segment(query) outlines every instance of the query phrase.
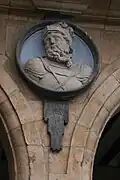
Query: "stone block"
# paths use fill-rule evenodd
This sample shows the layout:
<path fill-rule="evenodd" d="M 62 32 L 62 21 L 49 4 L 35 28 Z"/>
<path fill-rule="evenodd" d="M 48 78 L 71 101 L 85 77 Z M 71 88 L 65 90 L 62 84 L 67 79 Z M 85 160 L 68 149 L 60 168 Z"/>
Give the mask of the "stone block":
<path fill-rule="evenodd" d="M 74 1 L 74 3 L 72 2 L 64 2 L 66 1 L 62 2 L 61 3 L 61 9 L 64 10 L 73 11 L 78 13 L 78 11 L 81 15 L 81 13 L 86 11 L 88 8 L 90 0 L 83 0 L 85 1 L 81 1 L 77 2 L 79 1 Z"/>
<path fill-rule="evenodd" d="M 38 126 L 41 138 L 42 145 L 48 147 L 50 144 L 50 139 L 48 134 L 47 133 L 47 124 L 43 121 L 39 121 L 39 128 Z"/>
<path fill-rule="evenodd" d="M 28 100 L 28 102 L 32 112 L 33 112 L 35 119 L 36 120 L 43 120 L 43 102 L 40 100 Z"/>
<path fill-rule="evenodd" d="M 7 99 L 7 97 L 1 88 L 0 89 L 0 104 L 6 101 Z"/>
<path fill-rule="evenodd" d="M 72 137 L 72 141 L 71 145 L 75 147 L 78 146 L 76 147 L 80 146 L 78 147 L 84 147 L 86 143 L 87 138 L 89 130 L 89 129 L 84 126 L 82 126 L 79 124 L 78 123 L 75 129 Z"/>
<path fill-rule="evenodd" d="M 1 14 L 0 17 L 0 54 L 4 54 L 5 53 L 6 39 L 6 23 L 7 25 L 6 20 L 6 16 Z"/>
<path fill-rule="evenodd" d="M 107 31 L 103 30 L 105 31 L 101 31 L 101 45 L 102 43 L 101 50 L 102 62 L 106 64 L 110 64 L 114 61 L 118 59 L 119 59 L 120 55 L 119 48 L 120 34 L 118 30 L 118 32 L 116 31 Z"/>
<path fill-rule="evenodd" d="M 30 171 L 31 175 L 31 180 L 39 180 L 37 179 L 41 180 L 45 180 L 46 178 L 45 163 L 45 159 L 44 155 L 43 148 L 42 146 L 28 146 L 29 160 L 30 164 L 30 168 L 31 172 Z"/>
<path fill-rule="evenodd" d="M 20 123 L 16 114 L 12 106 L 8 100 L 4 101 L 1 105 L 0 103 L 0 113 L 1 113 L 4 120 L 8 128 L 8 130 L 11 130 L 16 128 L 20 126 Z"/>
<path fill-rule="evenodd" d="M 67 180 L 66 176 L 63 174 L 59 174 L 49 173 L 49 180 Z"/>
<path fill-rule="evenodd" d="M 18 126 L 18 128 L 11 130 L 10 133 L 11 139 L 14 146 L 14 147 L 23 146 L 25 145 L 24 137 L 23 133 L 20 126 L 19 128 Z"/>
<path fill-rule="evenodd" d="M 42 3 L 38 0 L 33 0 L 34 5 L 38 8 L 41 8 L 46 9 L 44 8 L 53 9 L 58 9 L 70 11 L 77 11 L 75 12 L 81 11 L 85 11 L 88 7 L 89 3 L 90 5 L 90 0 L 79 1 L 78 3 L 78 1 L 74 1 L 74 3 L 73 3 L 70 1 L 62 1 L 64 0 L 60 1 L 54 1 L 56 0 L 51 1 L 47 0 L 49 1 L 42 1 Z"/>
<path fill-rule="evenodd" d="M 0 54 L 0 66 L 3 67 L 4 67 L 4 65 L 8 59 L 4 54 Z"/>
<path fill-rule="evenodd" d="M 92 169 L 88 169 L 88 167 L 84 166 L 83 168 L 82 166 L 81 173 L 81 180 L 83 176 L 84 178 L 84 180 L 90 180 L 91 178 L 91 173 Z M 93 176 L 92 175 L 92 177 L 93 177 Z"/>
<path fill-rule="evenodd" d="M 87 127 L 91 127 L 91 126 L 99 111 L 100 110 L 107 99 L 112 93 L 112 92 L 116 90 L 119 85 L 119 84 L 116 79 L 112 76 L 111 76 L 103 83 L 102 84 L 99 88 L 93 95 L 84 109 L 84 110 L 79 120 L 79 122 L 80 124 L 85 126 Z"/>
<path fill-rule="evenodd" d="M 120 82 L 120 69 L 119 69 L 113 73 L 113 75 L 118 82 Z"/>
<path fill-rule="evenodd" d="M 67 164 L 69 149 L 69 147 L 63 147 L 62 151 L 61 151 L 58 153 L 54 153 L 50 152 L 49 155 L 49 171 L 50 173 L 61 174 L 65 174 L 66 172 Z"/>
<path fill-rule="evenodd" d="M 60 8 L 61 2 L 59 1 L 60 2 L 54 1 L 42 1 L 42 4 L 41 1 L 37 0 L 33 0 L 34 5 L 39 9 L 40 8 L 41 8 L 45 9 L 43 8 L 47 9 L 45 8 L 50 9 L 52 8 L 53 9 L 60 9 L 61 7 Z"/>
<path fill-rule="evenodd" d="M 86 144 L 86 148 L 93 151 L 95 150 L 96 145 L 98 137 L 95 133 L 96 132 L 91 132 L 90 130 Z"/>
<path fill-rule="evenodd" d="M 10 78 L 10 76 L 2 69 L 4 68 L 0 68 L 0 84 L 1 86 L 4 90 L 7 95 L 11 95 L 9 94 L 11 93 L 18 90 L 18 88 L 14 81 Z"/>
<path fill-rule="evenodd" d="M 120 10 L 120 1 L 118 0 L 111 0 L 110 8 L 108 9 L 113 10 L 117 10 L 115 11 Z"/>
<path fill-rule="evenodd" d="M 17 165 L 17 168 L 18 180 L 28 180 L 30 175 L 29 168 L 28 160 L 28 156 L 27 151 L 25 146 L 21 146 L 23 147 L 15 147 L 15 153 Z"/>
<path fill-rule="evenodd" d="M 86 149 L 84 151 L 83 160 L 81 164 L 82 167 L 86 167 L 89 171 L 92 166 L 92 164 L 94 156 L 94 152 L 90 150 Z"/>
<path fill-rule="evenodd" d="M 6 51 L 9 56 L 12 60 L 13 61 L 14 61 L 16 46 L 18 42 L 21 37 L 25 32 L 27 30 L 32 26 L 34 25 L 30 22 L 29 24 L 28 18 L 23 20 L 24 19 L 20 20 L 22 19 L 18 16 L 17 15 L 16 20 L 10 19 L 12 20 L 9 20 L 7 25 L 6 40 Z"/>
<path fill-rule="evenodd" d="M 72 102 L 69 103 L 69 121 L 75 123 L 78 119 L 83 108 L 83 107 L 87 101 L 88 93 L 86 95 L 84 94 L 79 94 L 79 96 L 75 97 Z"/>
<path fill-rule="evenodd" d="M 0 5 L 9 5 L 9 0 L 1 0 L 0 3 Z"/>
<path fill-rule="evenodd" d="M 115 78 L 115 77 L 111 75 L 111 77 L 110 75 L 106 81 L 104 81 L 104 82 L 94 94 L 93 96 L 95 97 L 96 95 L 96 99 L 99 99 L 103 104 L 107 99 L 112 93 L 115 89 L 117 89 L 118 86 L 119 88 L 119 83 L 118 82 Z"/>
<path fill-rule="evenodd" d="M 118 25 L 111 25 L 113 24 L 109 25 L 106 24 L 105 26 L 105 30 L 108 31 L 115 31 L 119 32 L 120 30 L 120 26 Z"/>
<path fill-rule="evenodd" d="M 119 101 L 120 103 L 120 99 L 117 97 L 120 97 L 120 87 L 117 89 L 116 90 L 105 103 L 104 105 L 105 107 L 108 111 L 110 113 L 114 110 L 115 106 L 118 105 Z"/>
<path fill-rule="evenodd" d="M 108 11 L 109 5 L 109 0 L 104 1 L 100 1 L 92 0 L 89 6 L 89 8 L 88 12 L 91 12 L 91 14 L 99 15 L 103 15 L 106 16 Z"/>
<path fill-rule="evenodd" d="M 92 98 L 88 103 L 84 109 L 83 112 L 80 117 L 78 123 L 79 123 L 84 126 L 88 128 L 89 128 L 94 120 L 94 119 L 96 116 L 96 115 L 101 107 L 102 107 L 102 102 L 98 101 L 97 99 L 92 97 Z"/>
<path fill-rule="evenodd" d="M 11 0 L 11 6 L 15 7 L 13 6 L 20 8 L 33 8 L 31 7 L 35 8 L 34 7 L 32 3 L 32 1 L 28 0 Z"/>
<path fill-rule="evenodd" d="M 109 113 L 105 107 L 102 107 L 102 108 L 98 114 L 97 114 L 95 119 L 91 127 L 91 131 L 95 132 L 96 135 L 99 135 L 102 131 L 102 130 L 104 127 L 107 119 L 109 115 Z"/>
<path fill-rule="evenodd" d="M 81 171 L 81 165 L 83 158 L 84 148 L 78 147 L 71 147 L 70 149 L 70 153 L 68 161 L 68 168 L 67 173 L 72 175 L 75 174 L 79 174 Z"/>
<path fill-rule="evenodd" d="M 19 117 L 21 124 L 27 123 L 31 121 L 34 121 L 34 117 L 28 104 L 26 100 L 22 94 L 18 91 L 16 91 L 10 94 L 10 99 L 12 103 L 13 104 L 16 111 Z"/>
<path fill-rule="evenodd" d="M 34 121 L 34 122 L 27 123 L 22 125 L 23 130 L 25 138 L 27 145 L 37 145 L 35 146 L 40 145 L 41 145 L 41 140 L 39 128 L 39 121 L 37 122 Z"/>

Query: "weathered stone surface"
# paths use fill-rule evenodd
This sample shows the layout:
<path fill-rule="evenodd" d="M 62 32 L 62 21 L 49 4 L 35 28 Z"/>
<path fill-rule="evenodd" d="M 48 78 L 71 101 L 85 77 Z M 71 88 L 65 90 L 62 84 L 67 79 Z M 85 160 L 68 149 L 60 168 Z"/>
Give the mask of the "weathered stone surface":
<path fill-rule="evenodd" d="M 71 122 L 75 123 L 78 119 L 80 115 L 84 105 L 85 105 L 88 100 L 89 92 L 84 93 L 80 94 L 73 99 L 69 104 L 69 116 L 70 122 Z"/>
<path fill-rule="evenodd" d="M 68 160 L 68 166 L 67 173 L 72 175 L 73 174 L 79 174 L 81 171 L 81 164 L 83 159 L 84 149 L 85 148 L 77 147 L 71 147 L 70 152 L 70 158 Z"/>
<path fill-rule="evenodd" d="M 39 129 L 41 140 L 43 146 L 49 147 L 50 139 L 49 140 L 49 135 L 47 133 L 47 124 L 43 121 L 39 121 L 39 126 L 38 124 L 39 128 Z"/>
<path fill-rule="evenodd" d="M 7 23 L 6 22 L 7 16 L 3 15 L 0 15 L 0 54 L 4 54 L 5 52 L 6 36 L 6 25 Z"/>
<path fill-rule="evenodd" d="M 8 100 L 5 101 L 0 104 L 0 112 L 5 120 L 6 120 L 6 123 L 9 130 L 15 129 L 16 128 L 20 126 L 20 123 L 18 119 L 17 115 L 14 110 L 10 103 L 9 101 L 8 103 Z"/>
<path fill-rule="evenodd" d="M 94 94 L 88 103 L 83 112 L 79 120 L 80 124 L 85 126 L 90 127 L 96 117 L 96 116 L 100 109 L 103 105 L 103 104 L 112 93 L 119 85 L 118 81 L 112 76 L 111 76 L 105 81 L 104 82 Z M 112 87 L 111 85 L 112 83 Z"/>
<path fill-rule="evenodd" d="M 119 69 L 113 73 L 113 75 L 118 82 L 120 82 L 120 69 Z"/>
<path fill-rule="evenodd" d="M 28 98 L 28 103 L 31 109 L 31 110 L 33 113 L 36 120 L 43 120 L 43 102 L 42 101 L 37 99 L 36 100 L 29 100 Z M 32 99 L 32 95 L 31 94 L 31 99 Z"/>
<path fill-rule="evenodd" d="M 120 87 L 117 89 L 116 90 L 110 97 L 106 102 L 104 106 L 105 106 L 105 108 L 109 111 L 107 112 L 111 113 L 113 109 L 117 106 L 118 103 L 119 105 L 119 98 L 118 98 L 120 95 Z"/>
<path fill-rule="evenodd" d="M 77 2 L 79 1 L 74 1 L 74 5 L 72 2 L 66 3 L 68 2 L 61 2 L 61 8 L 67 10 L 72 11 L 73 9 L 73 11 L 77 10 L 78 11 L 85 12 L 87 10 L 90 3 L 90 0 L 83 0 L 85 1 L 81 1 Z"/>
<path fill-rule="evenodd" d="M 45 161 L 44 157 L 43 148 L 42 146 L 28 146 L 29 159 L 30 163 L 31 176 L 31 180 L 36 180 L 40 179 L 41 180 L 45 180 L 46 178 L 45 165 Z"/>
<path fill-rule="evenodd" d="M 92 38 L 97 46 L 103 61 L 106 66 L 110 63 L 114 61 L 114 63 L 103 71 L 99 77 L 91 88 L 89 92 L 88 96 L 82 97 L 78 96 L 70 105 L 69 117 L 70 121 L 67 127 L 66 127 L 63 141 L 64 149 L 58 155 L 49 153 L 49 139 L 47 133 L 47 125 L 42 120 L 43 115 L 42 114 L 43 109 L 42 104 L 37 97 L 34 96 L 27 87 L 22 84 L 18 79 L 20 75 L 16 72 L 9 68 L 9 72 L 19 85 L 19 88 L 16 85 L 4 71 L 0 70 L 0 84 L 14 105 L 14 108 L 9 104 L 8 99 L 0 93 L 0 113 L 4 112 L 5 120 L 10 131 L 13 144 L 17 161 L 18 173 L 18 180 L 29 180 L 29 166 L 30 165 L 31 173 L 30 180 L 37 180 L 39 179 L 44 180 L 44 178 L 52 180 L 69 180 L 78 179 L 91 180 L 91 166 L 93 163 L 93 154 L 95 150 L 96 141 L 100 138 L 100 133 L 105 125 L 108 117 L 113 109 L 115 108 L 119 101 L 120 93 L 119 87 L 120 79 L 120 70 L 116 71 L 120 67 L 119 54 L 119 27 L 115 27 L 118 29 L 110 29 L 111 27 L 106 26 L 106 31 L 102 31 L 103 26 L 98 27 L 102 29 L 98 30 L 95 26 L 94 30 L 90 28 L 91 24 L 90 23 L 88 28 L 84 27 Z M 7 41 L 6 48 L 12 58 L 13 56 L 15 50 L 15 45 L 17 41 L 26 28 L 27 18 L 17 17 L 8 17 Z M 0 65 L 5 67 L 7 59 L 4 55 L 0 55 Z M 30 158 L 30 164 L 28 164 L 28 156 L 24 142 L 23 134 L 25 138 L 26 144 L 34 146 L 28 147 L 28 150 Z M 5 51 L 4 42 L 4 32 L 1 31 L 2 44 L 1 45 L 1 51 Z M 82 113 L 75 130 L 73 134 L 73 130 L 81 112 Z M 18 117 L 21 121 L 24 135 L 20 130 L 20 123 Z M 70 141 L 73 135 L 72 146 L 69 154 Z M 8 66 L 15 66 L 11 58 Z M 21 97 L 19 89 L 23 92 Z M 88 104 L 84 107 L 88 100 L 89 100 Z M 115 70 L 116 72 L 111 76 L 111 75 Z M 90 127 L 90 132 L 87 131 Z M 68 154 L 70 156 L 68 161 Z M 43 147 L 40 146 L 41 142 Z M 81 123 L 84 126 L 80 126 Z M 42 148 L 44 149 L 44 154 L 42 149 Z"/>
<path fill-rule="evenodd" d="M 22 7 L 27 8 L 27 7 L 32 8 L 33 6 L 32 1 L 28 0 L 10 0 L 11 4 L 11 6 L 20 7 L 18 8 Z"/>
<path fill-rule="evenodd" d="M 90 150 L 94 151 L 96 143 L 97 143 L 97 140 L 98 136 L 94 133 L 96 132 L 89 132 L 88 137 L 86 144 L 86 148 L 88 148 Z"/>
<path fill-rule="evenodd" d="M 92 0 L 88 10 L 88 12 L 98 15 L 105 15 L 106 16 L 108 11 L 109 5 L 109 0 L 104 1 L 106 2 L 98 0 L 96 1 L 97 0 Z"/>
<path fill-rule="evenodd" d="M 33 2 L 36 8 L 37 6 L 38 10 L 40 8 L 47 8 L 48 6 L 48 10 L 50 8 L 54 8 L 59 9 L 61 6 L 61 2 L 59 1 L 60 2 L 54 1 L 49 2 L 51 1 L 42 1 L 42 3 L 38 0 L 33 0 Z"/>
<path fill-rule="evenodd" d="M 14 58 L 16 44 L 18 41 L 20 37 L 20 34 L 23 34 L 25 29 L 25 23 L 27 23 L 27 21 L 18 21 L 20 20 L 16 21 L 18 20 L 15 21 L 11 20 L 13 21 L 9 21 L 7 26 L 6 39 L 6 50 L 7 52 L 10 57 L 11 59 L 11 57 Z M 14 40 L 13 38 L 14 35 Z"/>
<path fill-rule="evenodd" d="M 21 127 L 17 127 L 19 128 L 14 129 L 11 131 L 10 132 L 11 137 L 12 141 L 12 143 L 15 144 L 13 145 L 17 147 L 18 146 L 24 146 L 25 142 L 24 140 L 24 136 L 22 132 Z"/>
<path fill-rule="evenodd" d="M 23 125 L 22 125 L 25 138 L 27 144 L 30 145 L 37 145 L 35 146 L 40 145 L 41 145 L 41 140 L 39 128 L 39 122 L 40 121 L 36 122 L 32 121 L 34 122 L 27 123 Z"/>
<path fill-rule="evenodd" d="M 101 31 L 101 44 L 102 42 L 101 51 L 102 61 L 106 64 L 110 64 L 114 61 L 118 59 L 119 59 L 120 55 L 119 50 L 118 46 L 119 48 L 120 34 L 120 33 L 116 31 L 117 32 L 113 31 L 115 32 L 111 31 Z"/>
<path fill-rule="evenodd" d="M 11 61 L 13 60 L 14 62 L 14 57 L 15 53 L 16 45 L 18 42 L 20 38 L 25 32 L 26 30 L 32 26 L 33 26 L 34 23 L 30 22 L 29 24 L 28 18 L 24 18 L 24 19 L 20 17 L 16 17 L 16 20 L 10 19 L 12 20 L 9 20 L 7 25 L 6 40 L 6 51 L 11 59 Z"/>
<path fill-rule="evenodd" d="M 0 84 L 7 94 L 7 95 L 11 95 L 9 94 L 11 93 L 18 90 L 18 88 L 14 81 L 11 79 L 9 75 L 5 72 L 3 68 L 0 68 Z"/>
<path fill-rule="evenodd" d="M 25 146 L 21 146 L 23 147 L 16 147 L 15 149 L 15 153 L 17 164 L 17 168 L 18 172 L 17 176 L 18 174 L 18 180 L 28 180 L 29 178 L 30 173 L 29 170 L 28 156 L 27 151 Z"/>
<path fill-rule="evenodd" d="M 56 173 L 60 174 L 58 173 L 62 174 L 60 173 L 64 174 L 66 173 L 67 161 L 69 149 L 69 147 L 63 147 L 63 150 L 56 154 L 57 153 L 51 153 L 50 151 L 49 156 L 49 172 L 52 173 Z"/>
<path fill-rule="evenodd" d="M 89 130 L 89 129 L 84 126 L 81 126 L 80 124 L 76 126 L 72 139 L 72 144 L 71 145 L 75 147 L 77 146 L 82 147 L 84 147 L 86 143 L 87 138 Z"/>
<path fill-rule="evenodd" d="M 10 99 L 12 103 L 13 103 L 17 113 L 19 115 L 20 119 L 20 120 L 22 124 L 27 123 L 31 121 L 34 121 L 34 117 L 29 106 L 28 105 L 27 101 L 26 100 L 19 91 L 16 91 L 10 94 Z"/>
<path fill-rule="evenodd" d="M 93 151 L 86 149 L 85 149 L 83 157 L 83 160 L 81 166 L 86 167 L 89 171 L 90 169 L 92 164 L 93 158 Z"/>
<path fill-rule="evenodd" d="M 4 65 L 8 59 L 5 55 L 1 54 L 0 55 L 0 65 L 1 67 L 4 66 Z"/>
<path fill-rule="evenodd" d="M 7 97 L 1 88 L 0 89 L 0 104 L 5 102 L 5 101 L 9 99 Z"/>
<path fill-rule="evenodd" d="M 63 140 L 62 144 L 64 145 L 62 146 L 70 146 L 71 142 L 72 135 L 75 125 L 75 123 L 73 122 L 69 122 L 65 128 L 64 133 Z M 71 118 L 70 119 L 71 121 Z"/>
<path fill-rule="evenodd" d="M 3 5 L 9 5 L 9 0 L 1 0 L 0 4 Z"/>
<path fill-rule="evenodd" d="M 117 10 L 120 10 L 120 1 L 118 0 L 111 0 L 110 9 L 111 10 L 115 10 L 113 11 Z"/>
<path fill-rule="evenodd" d="M 55 179 L 60 180 L 67 180 L 64 178 L 66 178 L 65 174 L 59 174 L 49 173 L 49 180 L 57 180 Z"/>
<path fill-rule="evenodd" d="M 74 5 L 72 2 L 68 1 L 69 2 L 65 1 L 43 1 L 41 4 L 39 0 L 33 0 L 34 3 L 36 7 L 40 8 L 44 8 L 48 7 L 46 8 L 58 9 L 60 8 L 64 10 L 72 11 L 74 10 L 75 12 L 76 8 L 78 10 L 85 11 L 88 7 L 89 3 L 90 5 L 90 0 L 79 1 L 78 3 L 78 1 L 74 1 Z"/>
<path fill-rule="evenodd" d="M 95 118 L 91 128 L 91 131 L 94 131 L 98 136 L 104 126 L 107 119 L 109 115 L 109 113 L 105 107 L 103 106 L 100 111 Z"/>

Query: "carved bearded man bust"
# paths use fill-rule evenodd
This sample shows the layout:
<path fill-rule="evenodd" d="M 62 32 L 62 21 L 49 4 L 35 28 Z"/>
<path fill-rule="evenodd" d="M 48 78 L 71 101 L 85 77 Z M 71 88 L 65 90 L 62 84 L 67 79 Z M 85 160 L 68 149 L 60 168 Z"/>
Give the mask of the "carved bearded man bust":
<path fill-rule="evenodd" d="M 74 60 L 72 60 L 72 55 L 73 51 L 72 48 L 72 42 L 74 37 L 74 33 L 73 29 L 63 22 L 58 22 L 47 26 L 44 31 L 43 42 L 45 48 L 46 56 L 44 57 L 38 57 L 31 59 L 29 59 L 25 65 L 24 69 L 26 74 L 28 75 L 31 80 L 39 85 L 44 88 L 47 89 L 55 91 L 72 91 L 76 89 L 82 88 L 86 83 L 90 77 L 92 73 L 92 69 L 89 65 L 84 65 L 76 64 Z"/>

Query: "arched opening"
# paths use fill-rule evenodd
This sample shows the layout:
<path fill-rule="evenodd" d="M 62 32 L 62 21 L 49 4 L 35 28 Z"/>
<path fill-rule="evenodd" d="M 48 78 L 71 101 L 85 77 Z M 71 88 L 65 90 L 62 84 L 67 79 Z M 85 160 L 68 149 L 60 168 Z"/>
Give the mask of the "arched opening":
<path fill-rule="evenodd" d="M 15 175 L 14 172 L 14 164 L 13 155 L 9 139 L 9 134 L 8 136 L 7 130 L 5 126 L 4 119 L 3 120 L 2 116 L 0 116 L 0 180 L 4 179 L 5 180 L 14 180 Z"/>
<path fill-rule="evenodd" d="M 113 116 L 111 118 L 105 127 L 100 139 L 98 145 L 95 157 L 93 169 L 93 180 L 103 180 L 110 179 L 108 180 L 120 179 L 120 112 L 118 112 Z"/>

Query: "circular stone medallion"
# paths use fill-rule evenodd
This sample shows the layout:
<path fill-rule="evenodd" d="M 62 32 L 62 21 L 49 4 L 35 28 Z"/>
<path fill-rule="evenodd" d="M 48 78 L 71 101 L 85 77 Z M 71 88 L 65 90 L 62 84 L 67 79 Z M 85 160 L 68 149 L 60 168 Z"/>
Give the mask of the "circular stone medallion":
<path fill-rule="evenodd" d="M 28 31 L 19 42 L 17 46 L 17 54 L 16 52 L 18 66 L 25 78 L 31 84 L 33 88 L 37 88 L 38 91 L 43 93 L 43 95 L 53 98 L 62 99 L 73 96 L 77 91 L 83 90 L 91 84 L 97 75 L 99 70 L 99 56 L 96 48 L 92 41 L 88 36 L 88 35 L 81 30 L 75 26 L 67 22 L 60 21 L 46 21 L 36 26 L 35 26 Z"/>

